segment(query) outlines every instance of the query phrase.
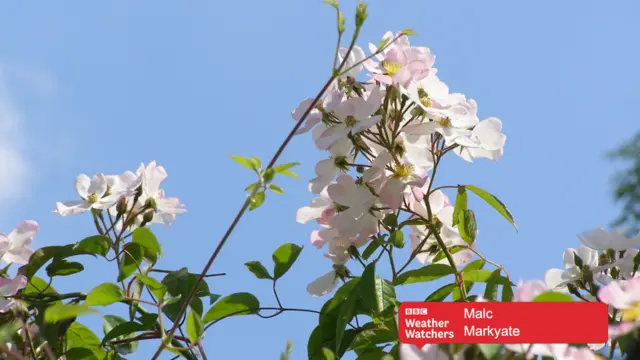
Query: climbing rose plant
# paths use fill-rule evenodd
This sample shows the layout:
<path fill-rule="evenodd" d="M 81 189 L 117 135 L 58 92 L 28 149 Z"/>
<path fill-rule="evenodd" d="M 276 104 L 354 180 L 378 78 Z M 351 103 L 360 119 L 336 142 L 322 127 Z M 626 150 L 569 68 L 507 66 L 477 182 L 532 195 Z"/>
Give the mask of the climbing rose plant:
<path fill-rule="evenodd" d="M 163 255 L 162 245 L 151 230 L 157 225 L 169 225 L 186 210 L 177 197 L 167 197 L 161 187 L 168 173 L 154 161 L 119 175 L 79 175 L 75 181 L 76 200 L 56 203 L 55 212 L 62 216 L 84 216 L 95 225 L 96 233 L 69 245 L 34 248 L 33 240 L 39 228 L 37 221 L 25 220 L 6 235 L 0 235 L 0 257 L 6 265 L 0 276 L 0 352 L 15 359 L 121 359 L 135 352 L 140 341 L 158 340 L 154 360 L 165 350 L 187 359 L 207 358 L 201 339 L 208 328 L 232 316 L 274 317 L 285 312 L 314 312 L 319 320 L 306 345 L 309 360 L 336 359 L 353 352 L 358 359 L 497 359 L 512 356 L 541 356 L 558 359 L 598 359 L 606 346 L 610 358 L 616 348 L 626 353 L 636 337 L 640 318 L 640 278 L 635 276 L 640 262 L 640 236 L 629 238 L 622 232 L 599 229 L 580 235 L 580 247 L 567 249 L 563 255 L 564 269 L 550 269 L 541 279 L 514 284 L 504 267 L 482 255 L 474 211 L 468 207 L 468 196 L 482 199 L 517 230 L 513 215 L 497 197 L 476 185 L 439 185 L 435 176 L 445 156 L 473 163 L 479 159 L 499 160 L 506 142 L 501 120 L 495 117 L 479 118 L 477 102 L 451 90 L 440 78 L 431 49 L 410 45 L 411 30 L 385 33 L 377 44 L 367 44 L 368 53 L 356 44 L 368 11 L 363 2 L 356 9 L 354 34 L 346 47 L 340 47 L 347 24 L 335 0 L 328 1 L 337 13 L 338 46 L 329 79 L 316 97 L 305 99 L 291 112 L 295 125 L 266 167 L 258 157 L 231 156 L 233 160 L 254 172 L 257 180 L 246 188 L 249 195 L 200 275 L 185 268 L 170 271 L 156 268 Z M 397 310 L 400 300 L 395 289 L 436 280 L 447 280 L 446 284 L 425 297 L 425 301 L 601 301 L 610 306 L 610 340 L 605 344 L 426 345 L 422 348 L 398 342 Z M 205 278 L 218 275 L 207 273 L 244 213 L 260 208 L 268 194 L 282 194 L 284 190 L 273 181 L 279 176 L 298 177 L 292 170 L 298 163 L 277 164 L 278 159 L 293 137 L 310 135 L 316 148 L 327 156 L 314 167 L 316 175 L 308 184 L 315 198 L 295 214 L 298 223 L 316 222 L 317 228 L 310 233 L 310 245 L 323 251 L 328 264 L 306 288 L 310 296 L 327 299 L 320 310 L 286 307 L 278 297 L 277 286 L 299 257 L 303 247 L 290 242 L 274 250 L 272 267 L 253 260 L 244 265 L 258 279 L 273 282 L 274 306 L 263 306 L 258 298 L 247 292 L 220 295 L 211 292 Z M 114 263 L 113 281 L 95 285 L 89 292 L 58 293 L 52 285 L 54 277 L 71 276 L 84 270 L 81 256 L 90 256 Z M 103 334 L 96 334 L 76 319 L 97 312 L 104 321 Z M 391 274 L 384 278 L 378 268 L 387 262 Z M 471 295 L 476 283 L 484 284 L 483 292 Z M 292 349 L 290 343 L 280 358 L 289 359 Z M 106 314 L 117 309 L 122 316 Z"/>

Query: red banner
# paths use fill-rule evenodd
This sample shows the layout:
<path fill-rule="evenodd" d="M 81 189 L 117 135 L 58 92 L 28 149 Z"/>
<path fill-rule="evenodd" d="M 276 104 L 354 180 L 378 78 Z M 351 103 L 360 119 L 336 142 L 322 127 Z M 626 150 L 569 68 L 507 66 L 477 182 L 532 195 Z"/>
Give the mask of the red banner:
<path fill-rule="evenodd" d="M 608 336 L 608 308 L 606 304 L 597 302 L 457 302 L 405 302 L 400 305 L 399 318 L 399 338 L 402 343 L 414 344 L 421 347 L 426 344 L 551 344 L 559 343 L 580 344 L 595 344 L 607 342 Z"/>

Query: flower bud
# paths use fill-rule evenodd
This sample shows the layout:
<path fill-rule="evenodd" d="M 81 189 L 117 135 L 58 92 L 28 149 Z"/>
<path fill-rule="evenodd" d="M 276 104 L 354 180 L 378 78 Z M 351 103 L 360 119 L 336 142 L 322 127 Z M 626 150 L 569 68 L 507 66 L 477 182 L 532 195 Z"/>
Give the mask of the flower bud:
<path fill-rule="evenodd" d="M 603 266 L 609 264 L 609 257 L 607 253 L 603 253 L 599 255 L 598 264 L 598 266 Z"/>
<path fill-rule="evenodd" d="M 154 198 L 150 197 L 145 202 L 144 206 L 149 209 L 151 209 L 155 211 L 157 211 L 157 206 L 156 202 Z"/>
<path fill-rule="evenodd" d="M 364 173 L 365 169 L 364 166 L 360 165 L 359 164 L 356 168 L 356 171 L 361 174 Z"/>
<path fill-rule="evenodd" d="M 122 196 L 119 200 L 116 205 L 117 216 L 119 217 L 126 213 L 127 211 L 128 206 L 127 205 L 127 200 L 125 196 Z"/>
<path fill-rule="evenodd" d="M 154 217 L 155 213 L 153 210 L 148 210 L 150 211 L 145 212 L 143 216 L 143 223 L 145 223 L 145 224 L 152 221 Z"/>
<path fill-rule="evenodd" d="M 367 13 L 367 4 L 361 1 L 358 5 L 356 11 L 356 15 L 355 22 L 357 28 L 361 27 L 367 18 L 368 14 Z"/>
<path fill-rule="evenodd" d="M 567 285 L 568 291 L 575 296 L 581 296 L 581 295 L 578 290 L 578 289 L 574 284 L 570 283 L 568 284 Z"/>

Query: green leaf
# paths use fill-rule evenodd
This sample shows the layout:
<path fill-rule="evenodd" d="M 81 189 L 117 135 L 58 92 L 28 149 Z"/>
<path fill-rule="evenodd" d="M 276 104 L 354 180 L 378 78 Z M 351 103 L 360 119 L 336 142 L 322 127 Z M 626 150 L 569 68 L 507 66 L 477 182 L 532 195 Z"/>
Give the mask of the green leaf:
<path fill-rule="evenodd" d="M 88 294 L 84 303 L 85 306 L 105 306 L 124 300 L 125 295 L 122 289 L 117 285 L 113 283 L 104 283 L 92 289 L 90 293 Z"/>
<path fill-rule="evenodd" d="M 262 166 L 261 160 L 255 156 L 251 156 L 251 161 L 257 168 L 261 168 Z"/>
<path fill-rule="evenodd" d="M 457 225 L 459 221 L 459 217 L 462 211 L 467 210 L 468 202 L 468 197 L 464 186 L 458 186 L 457 194 L 454 208 L 453 217 L 453 221 L 452 225 Z"/>
<path fill-rule="evenodd" d="M 273 167 L 273 169 L 276 173 L 298 179 L 299 177 L 298 175 L 293 172 L 288 169 L 290 169 L 296 166 L 300 165 L 301 164 L 297 162 L 292 162 L 294 163 L 289 163 L 277 165 Z"/>
<path fill-rule="evenodd" d="M 270 184 L 268 189 L 277 194 L 284 194 L 284 190 L 279 186 L 275 184 Z"/>
<path fill-rule="evenodd" d="M 4 344 L 5 343 L 10 342 L 11 339 L 22 326 L 22 322 L 15 319 L 6 320 L 0 324 L 0 343 Z"/>
<path fill-rule="evenodd" d="M 323 348 L 322 351 L 323 351 L 324 359 L 327 360 L 335 360 L 336 358 L 335 354 L 329 349 L 325 348 Z"/>
<path fill-rule="evenodd" d="M 136 271 L 142 265 L 142 261 L 144 256 L 144 252 L 142 246 L 136 243 L 128 243 L 124 245 L 119 275 L 116 281 L 120 282 L 126 279 Z"/>
<path fill-rule="evenodd" d="M 362 297 L 362 301 L 370 314 L 381 315 L 383 311 L 390 307 L 394 307 L 394 302 L 396 298 L 395 288 L 388 282 L 381 278 L 375 276 L 375 263 L 372 262 L 366 266 L 359 283 L 360 296 Z"/>
<path fill-rule="evenodd" d="M 252 191 L 260 186 L 260 183 L 258 182 L 248 185 L 245 189 L 245 191 L 252 192 L 254 192 Z"/>
<path fill-rule="evenodd" d="M 153 232 L 147 228 L 136 228 L 132 234 L 132 239 L 133 243 L 139 244 L 145 248 L 160 256 L 163 256 L 163 250 L 159 242 Z"/>
<path fill-rule="evenodd" d="M 95 354 L 93 350 L 89 348 L 80 347 L 77 347 L 67 350 L 65 358 L 69 359 L 78 360 L 102 360 Z"/>
<path fill-rule="evenodd" d="M 388 227 L 395 228 L 397 227 L 398 223 L 397 215 L 394 213 L 390 213 L 392 214 L 388 214 L 383 220 L 383 224 L 387 225 Z"/>
<path fill-rule="evenodd" d="M 335 351 L 340 352 L 341 347 L 345 333 L 345 329 L 348 322 L 355 316 L 356 312 L 356 307 L 357 301 L 359 297 L 359 288 L 360 283 L 358 283 L 354 290 L 350 293 L 349 293 L 339 309 L 335 335 Z"/>
<path fill-rule="evenodd" d="M 254 194 L 255 195 L 250 198 L 250 205 L 249 210 L 251 211 L 255 210 L 261 206 L 264 202 L 265 198 L 265 193 L 261 191 Z"/>
<path fill-rule="evenodd" d="M 483 268 L 486 262 L 482 259 L 478 259 L 469 263 L 462 269 L 462 273 L 474 271 L 479 270 Z M 467 295 L 470 292 L 474 285 L 474 282 L 466 281 L 464 283 Z M 464 280 L 464 276 L 463 274 L 463 278 Z M 459 287 L 458 290 L 459 292 Z"/>
<path fill-rule="evenodd" d="M 425 302 L 441 302 L 445 300 L 457 287 L 457 285 L 455 284 L 448 284 L 443 286 L 436 290 L 425 299 Z"/>
<path fill-rule="evenodd" d="M 390 240 L 389 240 L 393 246 L 399 248 L 403 248 L 405 244 L 404 243 L 404 235 L 402 231 L 401 230 L 397 230 L 392 232 L 390 236 Z"/>
<path fill-rule="evenodd" d="M 239 293 L 235 293 L 224 297 L 217 301 L 207 312 L 204 316 L 203 322 L 207 323 L 221 319 L 230 316 L 256 314 L 260 305 L 258 300 L 254 295 L 244 292 Z"/>
<path fill-rule="evenodd" d="M 362 258 L 367 261 L 371 255 L 380 247 L 381 243 L 381 242 L 376 239 L 375 239 L 371 241 L 362 254 Z"/>
<path fill-rule="evenodd" d="M 74 353 L 82 359 L 84 355 L 84 359 L 95 359 L 85 350 L 88 350 L 92 352 L 96 359 L 103 360 L 106 356 L 106 352 L 100 346 L 100 340 L 89 328 L 75 321 L 68 327 L 66 334 L 66 347 L 68 350 L 67 355 L 67 359 L 76 359 L 76 357 L 71 357 Z M 74 349 L 84 349 L 82 350 L 72 350 Z M 72 355 L 69 355 L 70 351 Z"/>
<path fill-rule="evenodd" d="M 187 268 L 182 268 L 176 271 L 173 271 L 166 275 L 162 282 L 167 290 L 164 301 L 172 299 L 172 303 L 163 305 L 163 313 L 173 321 L 177 315 L 194 285 L 199 277 L 199 274 L 192 274 L 188 272 Z M 199 313 L 203 313 L 203 305 L 201 297 L 210 296 L 209 288 L 206 282 L 202 280 L 194 297 L 189 305 L 194 310 Z"/>
<path fill-rule="evenodd" d="M 458 223 L 457 227 L 459 231 L 461 237 L 467 244 L 471 245 L 475 240 L 477 232 L 477 226 L 474 211 L 466 209 L 468 210 L 462 210 L 458 216 Z"/>
<path fill-rule="evenodd" d="M 272 257 L 274 264 L 273 278 L 276 280 L 283 276 L 291 267 L 297 259 L 303 247 L 290 243 L 281 246 L 273 253 Z"/>
<path fill-rule="evenodd" d="M 204 332 L 204 325 L 200 315 L 192 310 L 190 311 L 186 321 L 186 326 L 187 336 L 192 343 L 197 343 L 202 336 Z"/>
<path fill-rule="evenodd" d="M 33 277 L 41 267 L 45 265 L 50 260 L 55 259 L 59 260 L 78 255 L 91 255 L 95 257 L 95 254 L 81 249 L 75 249 L 75 244 L 63 246 L 53 246 L 43 247 L 35 251 L 31 256 L 29 260 L 29 263 L 19 268 L 18 272 L 29 278 Z"/>
<path fill-rule="evenodd" d="M 54 288 L 50 286 L 48 282 L 38 277 L 34 276 L 30 280 L 23 292 L 26 295 L 54 294 L 58 293 Z"/>
<path fill-rule="evenodd" d="M 475 186 L 469 185 L 465 185 L 465 188 L 474 193 L 481 198 L 495 209 L 499 213 L 518 231 L 518 229 L 513 216 L 507 208 L 498 198 L 482 189 Z"/>
<path fill-rule="evenodd" d="M 269 184 L 274 179 L 275 175 L 275 171 L 271 168 L 270 169 L 266 169 L 262 174 L 263 183 L 265 184 Z"/>
<path fill-rule="evenodd" d="M 44 316 L 44 321 L 47 323 L 55 323 L 74 318 L 80 315 L 91 313 L 97 313 L 94 309 L 82 305 L 68 304 L 58 304 L 46 308 Z"/>
<path fill-rule="evenodd" d="M 237 155 L 229 155 L 232 160 L 245 167 L 252 170 L 257 170 L 257 164 L 256 164 L 250 159 L 243 156 Z"/>
<path fill-rule="evenodd" d="M 72 262 L 65 260 L 54 260 L 51 264 L 46 267 L 46 272 L 49 277 L 62 276 L 66 276 L 78 273 L 84 270 L 84 266 L 77 262 Z"/>
<path fill-rule="evenodd" d="M 105 330 L 106 334 L 102 340 L 101 344 L 106 344 L 112 340 L 116 341 L 120 340 L 126 336 L 134 337 L 136 333 L 145 329 L 145 326 L 137 322 L 133 321 L 129 321 L 116 324 L 107 331 L 105 325 Z"/>
<path fill-rule="evenodd" d="M 501 351 L 503 347 L 503 345 L 499 344 L 477 344 L 478 348 L 483 355 L 486 359 L 491 359 L 495 356 L 501 353 Z"/>
<path fill-rule="evenodd" d="M 500 276 L 501 270 L 499 269 L 495 269 L 497 270 L 493 271 L 491 276 L 489 280 L 487 281 L 483 297 L 488 300 L 494 300 L 492 301 L 498 300 L 498 287 L 499 283 L 498 282 L 493 280 L 494 278 L 498 279 L 501 275 Z"/>
<path fill-rule="evenodd" d="M 408 219 L 399 224 L 399 228 L 401 228 L 405 226 L 416 226 L 425 225 L 425 223 L 423 220 L 419 219 Z"/>
<path fill-rule="evenodd" d="M 245 264 L 245 265 L 248 269 L 250 271 L 259 279 L 273 279 L 266 268 L 258 261 L 251 261 L 246 263 Z"/>
<path fill-rule="evenodd" d="M 509 286 L 503 286 L 502 291 L 502 302 L 510 302 L 513 300 L 514 294 L 513 289 L 511 285 L 507 285 Z"/>
<path fill-rule="evenodd" d="M 156 299 L 156 300 L 161 301 L 165 297 L 167 290 L 166 286 L 157 280 L 149 276 L 141 274 L 136 274 L 136 278 L 142 282 L 152 293 Z"/>
<path fill-rule="evenodd" d="M 114 329 L 121 325 L 129 323 L 125 320 L 117 316 L 113 315 L 105 315 L 103 318 L 103 330 L 105 335 L 109 334 Z M 126 355 L 126 354 L 130 354 L 136 351 L 138 347 L 138 341 L 133 341 L 128 343 L 116 345 L 114 348 L 118 353 Z M 134 338 L 135 334 L 128 333 L 130 334 L 123 334 L 113 339 L 117 341 L 122 340 Z"/>
<path fill-rule="evenodd" d="M 105 257 L 108 253 L 111 247 L 111 243 L 108 237 L 101 235 L 95 235 L 86 238 L 77 243 L 74 247 L 74 251 L 82 251 Z"/>
<path fill-rule="evenodd" d="M 539 295 L 533 299 L 533 302 L 574 302 L 574 300 L 570 295 L 558 292 L 554 292 L 550 291 L 552 292 L 546 292 L 542 294 Z"/>
<path fill-rule="evenodd" d="M 505 277 L 501 276 L 494 276 L 492 272 L 488 270 L 480 269 L 479 270 L 463 271 L 462 276 L 462 280 L 464 281 L 485 283 L 489 281 L 502 285 L 508 286 L 513 285 L 510 280 Z"/>
<path fill-rule="evenodd" d="M 402 31 L 402 34 L 409 36 L 411 36 L 416 35 L 415 31 L 412 29 L 406 29 Z"/>
<path fill-rule="evenodd" d="M 398 276 L 394 282 L 394 285 L 403 285 L 421 282 L 427 282 L 436 280 L 446 276 L 451 275 L 456 273 L 456 269 L 448 265 L 440 264 L 430 264 L 419 269 L 407 271 Z"/>

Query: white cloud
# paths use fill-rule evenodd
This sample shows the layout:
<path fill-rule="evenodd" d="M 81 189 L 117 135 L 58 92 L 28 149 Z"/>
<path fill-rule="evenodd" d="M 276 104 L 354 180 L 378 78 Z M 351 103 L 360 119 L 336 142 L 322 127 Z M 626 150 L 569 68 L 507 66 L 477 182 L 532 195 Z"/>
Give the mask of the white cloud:
<path fill-rule="evenodd" d="M 7 200 L 13 200 L 24 195 L 27 186 L 29 181 L 29 176 L 31 165 L 28 160 L 26 152 L 25 144 L 27 140 L 23 128 L 23 117 L 21 112 L 17 108 L 7 91 L 5 79 L 0 71 L 0 201 L 2 206 Z"/>

